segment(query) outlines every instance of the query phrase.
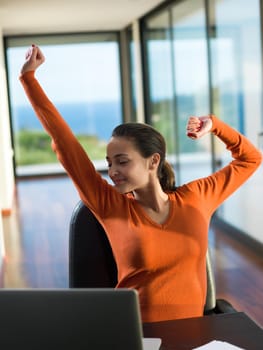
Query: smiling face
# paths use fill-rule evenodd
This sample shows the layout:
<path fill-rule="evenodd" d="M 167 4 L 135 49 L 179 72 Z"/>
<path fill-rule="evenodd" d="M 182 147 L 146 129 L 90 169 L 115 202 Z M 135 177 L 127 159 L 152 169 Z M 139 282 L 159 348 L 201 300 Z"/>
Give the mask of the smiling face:
<path fill-rule="evenodd" d="M 153 169 L 152 166 L 152 161 L 153 155 L 147 158 L 143 158 L 140 153 L 136 149 L 132 141 L 126 138 L 122 137 L 112 137 L 107 147 L 107 154 L 106 159 L 108 163 L 109 170 L 108 171 L 109 176 L 115 185 L 115 188 L 121 193 L 126 193 L 137 190 L 142 189 L 148 185 L 149 181 L 149 177 Z"/>

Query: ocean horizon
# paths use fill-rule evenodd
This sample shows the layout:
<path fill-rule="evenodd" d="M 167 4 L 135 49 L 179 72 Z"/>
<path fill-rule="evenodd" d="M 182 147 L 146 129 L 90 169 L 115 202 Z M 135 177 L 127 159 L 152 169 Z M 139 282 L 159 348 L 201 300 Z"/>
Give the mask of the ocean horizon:
<path fill-rule="evenodd" d="M 122 110 L 120 101 L 103 101 L 105 102 L 78 103 L 56 104 L 56 107 L 59 111 L 72 130 L 74 134 L 91 135 L 96 135 L 101 140 L 109 141 L 113 128 L 122 122 Z M 22 130 L 44 130 L 30 105 L 28 106 L 16 106 L 12 111 L 12 123 L 13 129 L 16 133 Z"/>

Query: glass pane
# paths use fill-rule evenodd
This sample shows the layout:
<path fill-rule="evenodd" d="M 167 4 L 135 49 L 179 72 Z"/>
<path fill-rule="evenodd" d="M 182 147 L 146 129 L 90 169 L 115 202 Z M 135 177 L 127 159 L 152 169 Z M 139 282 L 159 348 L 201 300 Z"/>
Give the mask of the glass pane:
<path fill-rule="evenodd" d="M 148 94 L 148 113 L 147 117 L 151 124 L 161 132 L 165 138 L 167 143 L 167 158 L 173 163 L 175 163 L 176 145 L 176 139 L 174 101 L 173 97 L 174 93 L 173 85 L 172 56 L 171 33 L 169 23 L 169 11 L 165 11 L 147 20 L 144 34 L 144 38 L 146 43 L 147 56 Z"/>
<path fill-rule="evenodd" d="M 176 167 L 177 185 L 211 173 L 211 141 L 209 136 L 196 142 L 186 137 L 186 126 L 189 116 L 194 115 L 200 116 L 210 114 L 206 31 L 205 14 L 203 0 L 197 0 L 193 6 L 193 1 L 189 0 L 175 5 L 169 10 L 163 11 L 147 19 L 144 36 L 146 43 L 148 65 L 147 69 L 149 102 L 147 116 L 152 124 L 160 130 L 166 138 L 168 146 L 168 156 Z"/>
<path fill-rule="evenodd" d="M 119 53 L 117 37 L 109 38 L 102 35 L 92 36 L 85 35 L 85 39 L 78 36 L 77 40 L 70 36 L 67 41 L 65 37 L 50 40 L 52 44 L 48 43 L 48 38 L 40 45 L 46 57 L 46 62 L 37 72 L 37 76 L 48 95 L 70 126 L 92 159 L 101 169 L 105 164 L 105 148 L 113 127 L 121 122 L 121 101 Z M 20 44 L 16 41 L 10 44 L 7 50 L 8 72 L 11 105 L 13 134 L 15 149 L 15 156 L 18 175 L 31 171 L 42 172 L 50 172 L 57 168 L 55 156 L 51 150 L 49 138 L 43 130 L 34 113 L 17 79 L 21 64 L 24 60 L 24 54 L 28 47 L 24 42 Z M 42 168 L 38 166 L 45 164 Z"/>
<path fill-rule="evenodd" d="M 261 49 L 259 0 L 248 1 L 244 0 L 224 0 L 217 1 L 213 0 L 210 2 L 211 42 L 212 71 L 213 101 L 215 113 L 228 123 L 246 135 L 256 146 L 258 141 L 258 134 L 261 129 L 261 102 L 261 95 L 262 91 L 261 84 L 262 75 L 261 68 Z M 262 216 L 259 211 L 258 201 L 263 192 L 263 187 L 260 175 L 255 175 L 222 205 L 217 215 L 243 231 L 252 233 L 261 238 L 262 222 Z M 226 154 L 225 147 L 221 142 L 216 142 L 216 156 L 220 167 L 230 160 L 230 155 Z M 253 223 L 250 221 L 253 216 Z"/>
<path fill-rule="evenodd" d="M 210 114 L 209 97 L 208 69 L 207 52 L 206 29 L 204 3 L 202 0 L 194 1 L 188 0 L 175 5 L 172 12 L 173 28 L 174 72 L 174 82 L 176 97 L 176 108 L 178 135 L 179 139 L 180 165 L 181 181 L 185 182 L 207 175 L 211 173 L 211 148 L 210 137 L 207 136 L 199 140 L 191 140 L 185 136 L 187 119 L 192 115 L 201 116 Z"/>

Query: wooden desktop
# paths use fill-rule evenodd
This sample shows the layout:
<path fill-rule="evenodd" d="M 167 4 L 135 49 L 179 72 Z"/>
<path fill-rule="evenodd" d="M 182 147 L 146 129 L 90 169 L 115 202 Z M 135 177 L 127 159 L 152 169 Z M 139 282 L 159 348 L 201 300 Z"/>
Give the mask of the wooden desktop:
<path fill-rule="evenodd" d="M 162 344 L 160 350 L 189 350 L 198 347 L 215 340 L 225 341 L 240 348 L 248 350 L 263 350 L 263 330 L 243 312 L 234 312 L 236 313 L 219 314 L 211 315 L 202 317 L 152 323 L 146 323 L 143 325 L 144 337 L 157 337 L 162 339 Z"/>

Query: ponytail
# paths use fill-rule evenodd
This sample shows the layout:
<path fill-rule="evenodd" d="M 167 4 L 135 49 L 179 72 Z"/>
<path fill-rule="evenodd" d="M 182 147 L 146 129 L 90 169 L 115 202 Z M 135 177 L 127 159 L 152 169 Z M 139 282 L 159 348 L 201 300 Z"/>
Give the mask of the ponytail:
<path fill-rule="evenodd" d="M 173 169 L 171 165 L 165 159 L 162 165 L 161 164 L 160 171 L 159 180 L 163 191 L 174 191 L 176 187 L 175 184 L 175 174 Z"/>

